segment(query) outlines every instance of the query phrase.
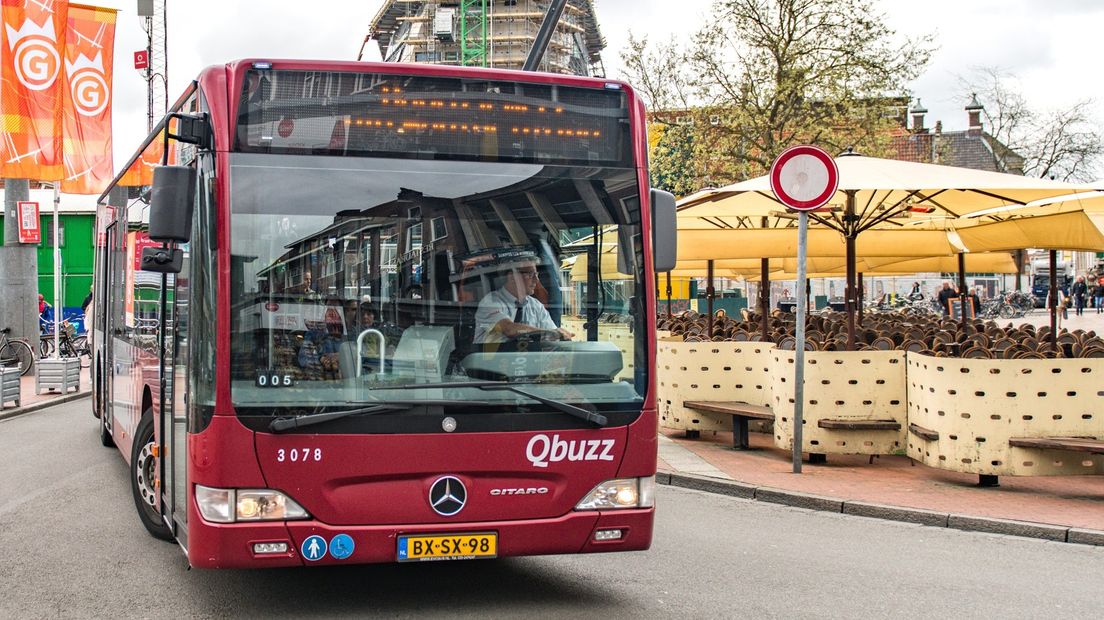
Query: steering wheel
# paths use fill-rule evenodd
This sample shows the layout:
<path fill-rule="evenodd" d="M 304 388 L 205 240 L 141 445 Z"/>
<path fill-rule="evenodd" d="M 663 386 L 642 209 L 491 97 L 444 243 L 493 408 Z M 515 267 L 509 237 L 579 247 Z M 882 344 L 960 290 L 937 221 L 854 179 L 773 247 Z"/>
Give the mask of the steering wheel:
<path fill-rule="evenodd" d="M 540 331 L 527 332 L 513 337 L 500 344 L 497 348 L 498 351 L 509 351 L 540 352 L 551 348 L 546 343 L 558 342 L 562 340 L 561 334 L 555 330 L 538 330 Z"/>

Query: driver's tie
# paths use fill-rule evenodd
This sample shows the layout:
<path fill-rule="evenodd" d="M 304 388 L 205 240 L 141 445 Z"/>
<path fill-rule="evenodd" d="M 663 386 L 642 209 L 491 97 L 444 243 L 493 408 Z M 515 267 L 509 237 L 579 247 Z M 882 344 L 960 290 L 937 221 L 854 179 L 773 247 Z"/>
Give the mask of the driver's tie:
<path fill-rule="evenodd" d="M 523 314 L 523 306 L 519 305 L 516 308 L 516 310 L 513 321 L 515 323 L 521 323 Z"/>

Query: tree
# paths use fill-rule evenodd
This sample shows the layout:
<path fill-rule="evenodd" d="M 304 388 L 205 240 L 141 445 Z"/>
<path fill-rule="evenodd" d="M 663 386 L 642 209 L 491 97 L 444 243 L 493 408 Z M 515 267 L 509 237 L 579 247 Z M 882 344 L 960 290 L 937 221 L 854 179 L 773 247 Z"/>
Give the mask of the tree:
<path fill-rule="evenodd" d="M 1015 77 L 994 67 L 983 67 L 974 70 L 969 78 L 960 78 L 960 85 L 971 101 L 975 96 L 983 106 L 982 114 L 989 134 L 999 143 L 993 152 L 1007 170 L 1022 157 L 1022 170 L 1025 175 L 1063 180 L 1088 182 L 1096 179 L 1100 173 L 1099 166 L 1104 150 L 1104 139 L 1098 126 L 1094 124 L 1090 111 L 1095 103 L 1090 99 L 1080 100 L 1067 107 L 1043 112 L 1033 109 L 1018 89 Z"/>
<path fill-rule="evenodd" d="M 647 36 L 638 39 L 630 32 L 627 46 L 620 54 L 624 69 L 623 73 L 634 87 L 651 113 L 653 121 L 668 124 L 673 123 L 676 117 L 686 112 L 692 105 L 692 87 L 685 71 L 684 60 L 685 54 L 673 39 L 651 48 Z"/>
<path fill-rule="evenodd" d="M 633 84 L 642 84 L 654 103 L 678 102 L 682 93 L 692 94 L 696 157 L 706 183 L 719 185 L 765 173 L 773 159 L 784 149 L 797 143 L 813 143 L 837 152 L 851 146 L 867 155 L 888 155 L 891 130 L 901 122 L 907 102 L 906 84 L 920 74 L 931 53 L 930 37 L 899 39 L 885 24 L 870 0 L 715 0 L 712 18 L 685 52 L 670 46 L 649 54 L 646 38 L 628 50 L 640 59 L 635 65 L 627 63 L 626 76 Z"/>
<path fill-rule="evenodd" d="M 650 131 L 660 132 L 660 136 L 652 150 L 649 165 L 652 186 L 669 192 L 679 197 L 686 196 L 702 188 L 702 169 L 696 165 L 693 126 L 686 124 L 661 124 L 655 123 Z"/>
<path fill-rule="evenodd" d="M 678 196 L 685 196 L 701 188 L 702 167 L 698 165 L 694 150 L 695 134 L 691 119 L 691 88 L 682 65 L 684 54 L 673 40 L 650 48 L 647 37 L 638 39 L 630 33 L 628 45 L 620 54 L 626 74 L 649 111 L 650 176 L 653 187 L 668 191 Z"/>

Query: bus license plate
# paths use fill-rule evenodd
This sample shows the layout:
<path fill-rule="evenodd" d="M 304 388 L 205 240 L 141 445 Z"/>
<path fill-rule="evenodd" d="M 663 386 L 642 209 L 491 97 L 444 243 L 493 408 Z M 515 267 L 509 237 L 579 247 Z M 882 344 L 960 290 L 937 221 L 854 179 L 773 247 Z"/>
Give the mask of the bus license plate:
<path fill-rule="evenodd" d="M 497 533 L 461 533 L 460 534 L 413 536 L 399 536 L 397 543 L 397 560 L 401 562 L 493 558 L 497 556 Z"/>

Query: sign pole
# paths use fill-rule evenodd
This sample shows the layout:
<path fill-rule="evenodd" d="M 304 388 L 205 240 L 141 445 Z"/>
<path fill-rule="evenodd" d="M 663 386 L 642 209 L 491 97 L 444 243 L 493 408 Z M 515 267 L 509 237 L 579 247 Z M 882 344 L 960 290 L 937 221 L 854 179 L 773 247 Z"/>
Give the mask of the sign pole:
<path fill-rule="evenodd" d="M 807 246 L 808 214 L 802 210 L 799 215 L 798 260 L 798 296 L 796 309 L 795 352 L 795 371 L 792 462 L 793 466 L 793 473 L 801 473 L 802 469 L 804 384 L 804 363 L 807 304 L 807 294 L 806 287 L 802 285 L 807 275 Z"/>
<path fill-rule="evenodd" d="M 838 187 L 838 168 L 829 154 L 820 148 L 808 145 L 799 145 L 787 149 L 776 158 L 770 169 L 771 188 L 777 200 L 794 211 L 798 211 L 799 229 L 798 243 L 797 300 L 795 311 L 795 359 L 792 442 L 792 461 L 793 473 L 802 473 L 803 436 L 804 376 L 806 317 L 808 312 L 807 259 L 808 212 L 821 208 L 835 197 Z"/>

